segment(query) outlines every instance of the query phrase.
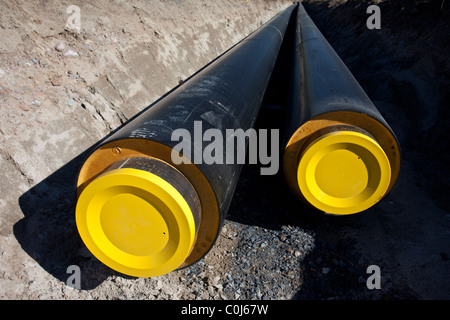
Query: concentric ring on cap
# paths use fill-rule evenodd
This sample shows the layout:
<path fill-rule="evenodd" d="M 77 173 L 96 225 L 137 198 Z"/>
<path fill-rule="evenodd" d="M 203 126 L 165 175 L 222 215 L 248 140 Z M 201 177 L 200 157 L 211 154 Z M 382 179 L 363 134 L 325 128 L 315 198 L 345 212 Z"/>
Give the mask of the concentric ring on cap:
<path fill-rule="evenodd" d="M 332 131 L 317 138 L 306 147 L 300 157 L 297 173 L 298 184 L 301 192 L 306 200 L 312 205 L 322 211 L 333 214 L 351 214 L 363 211 L 369 208 L 379 201 L 385 194 L 389 186 L 391 177 L 391 170 L 389 160 L 380 145 L 372 138 L 364 133 L 352 131 Z"/>
<path fill-rule="evenodd" d="M 76 222 L 81 238 L 91 252 L 101 261 L 113 269 L 125 274 L 140 277 L 154 277 L 173 271 L 181 265 L 191 251 L 195 236 L 196 228 L 192 212 L 187 202 L 176 188 L 164 179 L 148 171 L 130 168 L 121 168 L 108 171 L 88 184 L 79 197 L 76 210 Z"/>

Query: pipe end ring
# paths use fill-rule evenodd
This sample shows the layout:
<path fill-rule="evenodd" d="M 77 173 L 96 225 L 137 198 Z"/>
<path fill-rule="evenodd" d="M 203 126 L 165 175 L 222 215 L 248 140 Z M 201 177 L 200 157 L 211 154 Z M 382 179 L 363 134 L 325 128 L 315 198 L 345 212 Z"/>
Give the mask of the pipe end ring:
<path fill-rule="evenodd" d="M 187 201 L 175 186 L 156 174 L 148 171 L 132 168 L 121 168 L 109 170 L 91 182 L 81 193 L 77 203 L 76 212 L 76 222 L 79 233 L 87 248 L 102 262 L 111 268 L 124 274 L 139 277 L 154 277 L 168 273 L 178 268 L 186 259 L 193 247 L 196 234 L 196 222 L 192 211 Z"/>
<path fill-rule="evenodd" d="M 301 192 L 306 200 L 316 208 L 330 214 L 342 215 L 358 213 L 371 207 L 384 197 L 390 184 L 391 170 L 389 161 L 384 151 L 375 139 L 361 132 L 342 130 L 344 131 L 334 131 L 321 135 L 306 146 L 300 158 L 297 170 L 297 181 Z"/>

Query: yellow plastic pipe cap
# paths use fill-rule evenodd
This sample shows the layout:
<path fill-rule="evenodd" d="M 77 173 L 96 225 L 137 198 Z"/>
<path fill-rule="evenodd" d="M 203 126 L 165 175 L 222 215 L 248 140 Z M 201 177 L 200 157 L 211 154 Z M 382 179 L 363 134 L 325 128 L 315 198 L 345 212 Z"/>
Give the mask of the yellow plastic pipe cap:
<path fill-rule="evenodd" d="M 297 173 L 298 185 L 305 199 L 316 208 L 327 213 L 340 215 L 357 213 L 365 210 L 376 204 L 385 194 L 389 186 L 391 177 L 391 170 L 389 161 L 385 153 L 379 144 L 369 136 L 359 132 L 349 131 L 335 131 L 320 136 L 307 146 L 300 158 Z"/>
<path fill-rule="evenodd" d="M 132 168 L 121 168 L 107 172 L 90 183 L 81 193 L 77 203 L 76 212 L 76 222 L 79 233 L 87 248 L 102 262 L 113 269 L 127 275 L 139 277 L 155 277 L 171 272 L 180 266 L 188 256 L 194 243 L 195 233 L 195 224 L 192 212 L 188 204 L 178 190 L 165 180 L 150 172 Z"/>

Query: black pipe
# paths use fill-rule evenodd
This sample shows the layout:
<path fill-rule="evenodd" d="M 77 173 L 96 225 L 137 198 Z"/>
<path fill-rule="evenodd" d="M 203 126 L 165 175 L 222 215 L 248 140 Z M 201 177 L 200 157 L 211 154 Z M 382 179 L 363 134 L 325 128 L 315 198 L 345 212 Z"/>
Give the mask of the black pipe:
<path fill-rule="evenodd" d="M 81 236 L 88 247 L 102 262 L 123 273 L 138 276 L 155 276 L 188 266 L 202 258 L 214 244 L 228 211 L 243 163 L 229 157 L 231 151 L 234 155 L 245 150 L 236 143 L 231 144 L 233 149 L 227 149 L 227 141 L 223 141 L 222 153 L 213 155 L 218 159 L 222 159 L 223 163 L 205 163 L 203 156 L 207 142 L 200 146 L 201 137 L 206 130 L 213 129 L 223 137 L 234 138 L 227 135 L 227 130 L 247 130 L 253 127 L 281 45 L 292 12 L 296 5 L 292 5 L 218 58 L 159 101 L 142 112 L 99 145 L 83 164 L 78 177 L 77 190 L 79 197 L 77 205 L 77 223 Z M 116 165 L 134 157 L 140 158 L 141 162 L 148 158 L 150 164 L 133 168 Z M 133 228 L 139 229 L 143 223 L 149 225 L 149 231 L 136 238 Z M 144 216 L 139 207 L 151 204 L 153 216 Z M 180 177 L 176 183 L 164 178 L 169 171 Z M 132 211 L 135 222 L 120 223 Z M 184 194 L 197 195 L 197 200 L 185 201 Z M 194 214 L 192 208 L 196 208 L 196 203 L 200 204 L 199 213 Z M 157 234 L 153 233 L 151 225 L 156 225 Z M 180 148 L 190 144 L 192 153 L 186 148 Z M 152 190 L 157 193 L 160 198 L 156 200 Z M 200 218 L 200 223 L 195 223 L 195 217 Z M 179 134 L 186 133 L 182 140 Z M 135 180 L 139 187 L 133 186 Z M 173 195 L 175 202 L 170 202 Z"/>
<path fill-rule="evenodd" d="M 337 214 L 350 214 L 366 210 L 384 197 L 390 191 L 398 177 L 400 166 L 400 149 L 394 133 L 362 88 L 308 15 L 302 4 L 299 4 L 297 15 L 294 60 L 292 68 L 289 113 L 286 126 L 287 130 L 285 149 L 283 159 L 284 173 L 289 186 L 298 197 L 317 208 L 328 213 Z"/>

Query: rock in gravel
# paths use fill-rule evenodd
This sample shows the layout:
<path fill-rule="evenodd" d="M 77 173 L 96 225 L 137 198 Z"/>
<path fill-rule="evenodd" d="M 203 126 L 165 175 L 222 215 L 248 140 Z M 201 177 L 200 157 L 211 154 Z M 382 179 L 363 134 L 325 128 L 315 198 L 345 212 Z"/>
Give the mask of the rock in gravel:
<path fill-rule="evenodd" d="M 29 106 L 30 105 L 24 104 L 26 103 L 21 103 L 19 106 L 19 108 L 23 111 L 29 111 L 31 110 Z"/>
<path fill-rule="evenodd" d="M 70 49 L 68 50 L 64 53 L 64 56 L 69 57 L 77 57 L 79 56 L 78 53 Z"/>
<path fill-rule="evenodd" d="M 33 100 L 32 104 L 35 106 L 39 107 L 43 104 L 42 103 L 40 100 L 36 99 L 34 100 Z"/>
<path fill-rule="evenodd" d="M 55 47 L 56 50 L 60 52 L 64 51 L 65 47 L 65 46 L 64 42 L 58 42 Z"/>
<path fill-rule="evenodd" d="M 61 86 L 63 83 L 62 77 L 61 76 L 57 76 L 52 78 L 51 77 L 50 82 L 51 82 L 53 86 Z"/>

